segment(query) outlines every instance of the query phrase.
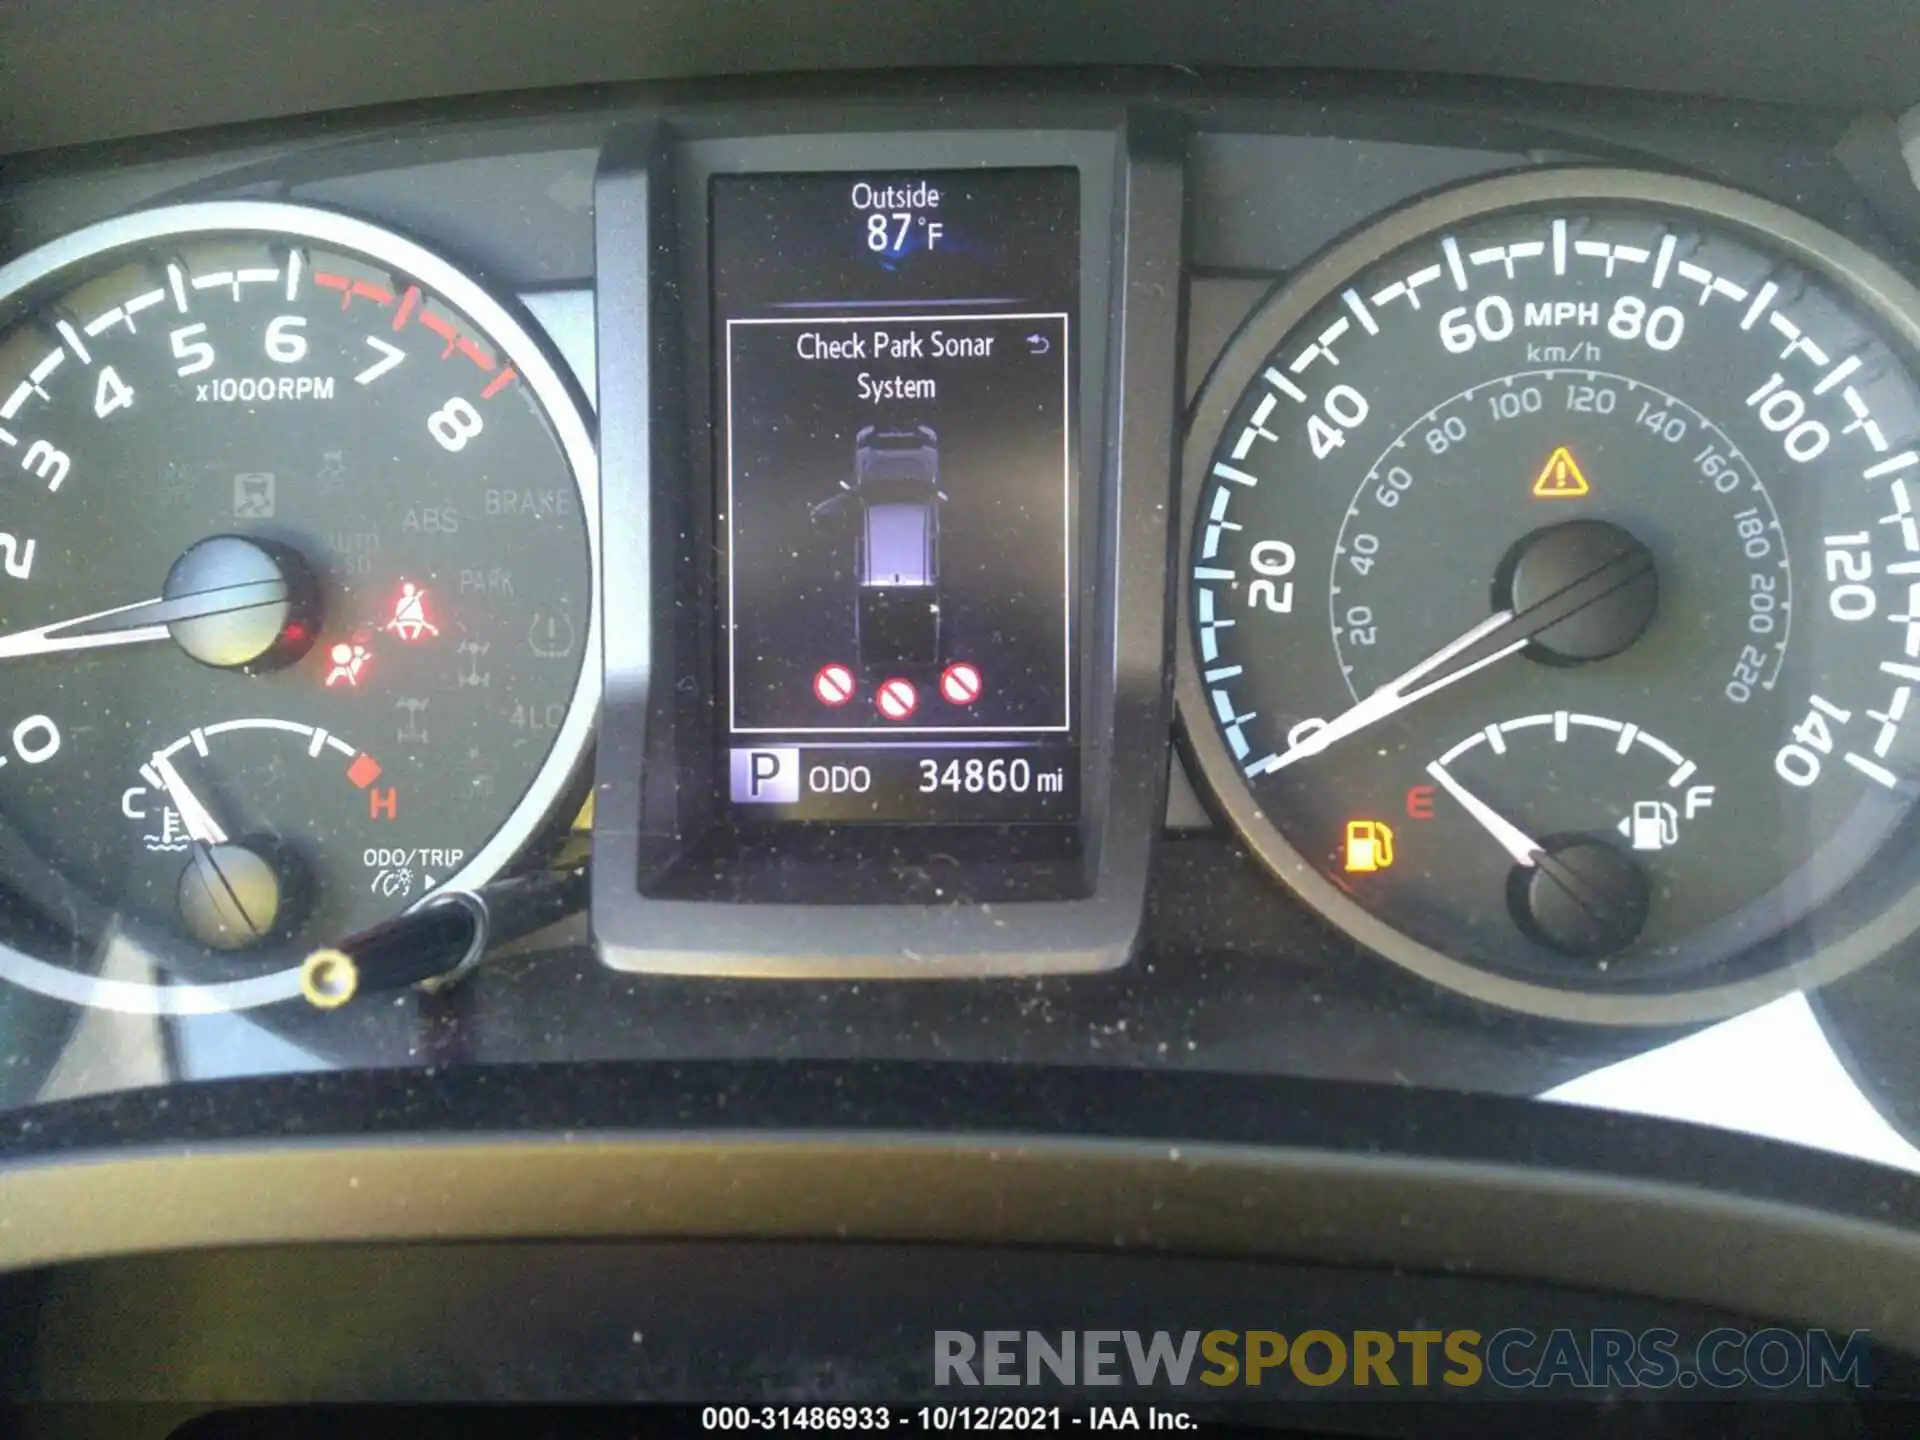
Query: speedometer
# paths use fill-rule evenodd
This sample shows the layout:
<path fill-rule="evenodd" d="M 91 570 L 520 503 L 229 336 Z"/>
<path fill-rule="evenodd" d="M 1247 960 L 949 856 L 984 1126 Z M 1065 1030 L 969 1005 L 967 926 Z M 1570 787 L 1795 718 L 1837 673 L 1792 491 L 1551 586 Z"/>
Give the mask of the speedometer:
<path fill-rule="evenodd" d="M 343 215 L 249 201 L 175 207 L 97 225 L 0 268 L 0 888 L 0 977 L 63 1001 L 139 1012 L 227 1009 L 298 997 L 304 955 L 450 890 L 481 885 L 520 853 L 562 797 L 590 736 L 597 693 L 592 440 L 564 381 L 514 316 L 462 273 L 405 239 Z"/>
<path fill-rule="evenodd" d="M 1807 926 L 1820 926 L 1819 972 L 1859 964 L 1914 925 L 1913 898 L 1889 858 L 1903 840 L 1920 779 L 1920 392 L 1914 373 L 1920 292 L 1849 242 L 1767 202 L 1688 179 L 1591 169 L 1540 172 L 1473 184 L 1414 205 L 1328 253 L 1254 316 L 1220 362 L 1197 403 L 1187 447 L 1181 696 L 1186 742 L 1216 799 L 1259 856 L 1327 916 L 1386 957 L 1485 999 L 1541 1013 L 1598 1021 L 1668 1020 L 1733 1011 L 1804 979 Z"/>

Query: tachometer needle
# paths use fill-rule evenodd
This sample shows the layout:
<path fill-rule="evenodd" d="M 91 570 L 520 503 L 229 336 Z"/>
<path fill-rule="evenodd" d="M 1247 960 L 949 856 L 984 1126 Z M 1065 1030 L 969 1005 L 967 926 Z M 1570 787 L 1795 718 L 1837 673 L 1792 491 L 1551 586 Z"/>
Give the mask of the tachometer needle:
<path fill-rule="evenodd" d="M 167 757 L 156 753 L 152 760 L 153 769 L 158 776 L 169 801 L 179 815 L 188 838 L 200 846 L 226 845 L 228 837 L 208 808 L 192 791 Z"/>
<path fill-rule="evenodd" d="M 1428 772 L 1513 859 L 1517 865 L 1528 868 L 1536 867 L 1544 852 L 1544 847 L 1468 790 L 1437 761 L 1427 767 Z"/>
<path fill-rule="evenodd" d="M 97 612 L 31 630 L 0 636 L 0 660 L 158 641 L 170 638 L 169 625 L 282 603 L 288 599 L 289 587 L 282 578 L 244 582 L 172 598 L 163 596 Z"/>

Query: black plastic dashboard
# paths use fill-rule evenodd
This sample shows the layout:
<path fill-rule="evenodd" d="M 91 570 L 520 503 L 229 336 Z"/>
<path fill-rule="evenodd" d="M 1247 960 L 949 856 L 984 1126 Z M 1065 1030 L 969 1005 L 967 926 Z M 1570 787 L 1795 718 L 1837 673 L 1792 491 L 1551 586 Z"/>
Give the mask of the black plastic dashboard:
<path fill-rule="evenodd" d="M 1871 1323 L 1901 1349 L 1920 1157 L 1920 981 L 1904 637 L 1920 232 L 1912 25 L 1893 7 L 1746 25 L 1685 5 L 1572 16 L 1339 5 L 969 16 L 932 10 L 551 11 L 536 26 L 484 7 L 345 6 L 298 47 L 250 12 L 219 33 L 234 65 L 188 67 L 189 12 L 21 5 L 0 27 L 0 437 L 15 459 L 5 536 L 67 558 L 53 602 L 0 611 L 0 661 L 31 677 L 1 695 L 0 1140 L 17 1204 L 13 1266 L 180 1247 L 421 1238 L 394 1153 L 471 1145 L 482 1196 L 446 1234 L 503 1239 L 541 1226 L 485 1147 L 510 1135 L 531 1175 L 581 1132 L 637 1147 L 610 1171 L 567 1173 L 555 1237 L 811 1238 L 843 1203 L 869 1238 L 1094 1245 L 1104 1224 L 1189 1253 L 1268 1254 L 1254 1235 L 1210 1243 L 1204 1182 L 1118 1179 L 1114 1208 L 1049 1225 L 1044 1183 L 1075 1189 L 1071 1143 L 1240 1147 L 1483 1167 L 1578 1173 L 1821 1215 L 1842 1268 L 1883 1244 Z M 855 1205 L 860 1182 L 920 1193 L 915 1147 L 866 1168 L 834 1149 L 756 1176 L 767 1197 L 852 1165 L 823 1203 L 727 1210 L 725 1182 L 666 1167 L 646 1225 L 621 1227 L 649 1139 L 729 1136 L 747 1146 L 778 1137 L 1026 1137 L 1052 1161 L 1005 1237 Z M 1302 1261 L 1462 1268 L 1651 1295 L 1712 1307 L 1836 1324 L 1850 1297 L 1793 1269 L 1714 1292 L 1727 1258 L 1607 1268 L 1617 1232 L 1554 1261 L 1552 1195 L 1512 1255 L 1435 1227 L 1382 1252 L 1283 1185 L 1260 1203 Z M 112 1230 L 145 1183 L 190 1209 L 202 1180 L 164 1167 L 176 1150 L 347 1140 L 383 1198 L 342 1215 Z M 1498 642 L 1537 685 L 1441 734 L 1391 728 L 1336 783 L 1313 781 L 1323 726 L 1484 613 L 1491 579 Z M 214 529 L 286 613 L 242 655 L 186 571 Z M 1277 630 L 1238 652 L 1214 616 L 1328 576 L 1332 659 Z M 102 681 L 133 622 L 111 619 L 125 573 L 184 654 Z M 66 1161 L 153 1164 L 62 1242 Z M 1609 744 L 1515 789 L 1490 762 L 1587 727 Z M 91 500 L 84 425 L 156 424 L 102 459 L 131 491 Z M 1525 617 L 1601 576 L 1602 642 Z M 1690 1147 L 1534 1097 L 1731 1130 Z M 232 1183 L 331 1195 L 342 1176 L 288 1165 Z M 229 291 L 266 357 L 229 372 L 222 306 Z M 1314 463 L 1343 470 L 1307 577 Z M 354 416 L 294 422 L 296 372 Z M 1491 535 L 1486 575 L 1447 590 L 1450 559 Z M 1658 620 L 1607 611 L 1657 569 Z M 1775 631 L 1774 543 L 1802 629 Z M 347 779 L 300 790 L 299 750 Z M 1372 556 L 1428 567 L 1389 593 Z M 1403 442 L 1456 470 L 1393 469 Z M 54 679 L 52 647 L 99 645 Z M 1421 853 L 1434 808 L 1461 827 Z M 1806 1164 L 1802 1188 L 1755 1178 Z"/>

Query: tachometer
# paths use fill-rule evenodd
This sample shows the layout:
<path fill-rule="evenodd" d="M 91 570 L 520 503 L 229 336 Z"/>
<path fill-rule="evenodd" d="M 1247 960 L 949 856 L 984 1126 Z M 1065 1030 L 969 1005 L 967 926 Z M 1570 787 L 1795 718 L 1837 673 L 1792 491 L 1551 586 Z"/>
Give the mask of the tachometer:
<path fill-rule="evenodd" d="M 1782 938 L 1819 911 L 1829 932 L 1815 970 L 1857 964 L 1915 922 L 1912 895 L 1869 880 L 1920 790 L 1920 388 L 1914 373 L 1920 295 L 1888 267 L 1823 229 L 1761 200 L 1690 180 L 1594 169 L 1539 172 L 1470 185 L 1415 205 L 1333 250 L 1258 313 L 1225 354 L 1198 402 L 1187 449 L 1181 695 L 1187 741 L 1216 798 L 1262 858 L 1327 915 L 1389 958 L 1495 1002 L 1578 1019 L 1637 1022 L 1722 1013 L 1788 987 L 1809 947 Z"/>
<path fill-rule="evenodd" d="M 0 886 L 12 892 L 0 945 L 0 978 L 73 1002 L 144 1011 L 241 1007 L 297 995 L 301 955 L 451 889 L 485 882 L 518 853 L 553 808 L 588 743 L 596 698 L 595 463 L 589 434 L 566 385 L 527 332 L 474 282 L 409 241 L 344 216 L 270 203 L 214 203 L 161 210 L 95 226 L 0 268 Z"/>

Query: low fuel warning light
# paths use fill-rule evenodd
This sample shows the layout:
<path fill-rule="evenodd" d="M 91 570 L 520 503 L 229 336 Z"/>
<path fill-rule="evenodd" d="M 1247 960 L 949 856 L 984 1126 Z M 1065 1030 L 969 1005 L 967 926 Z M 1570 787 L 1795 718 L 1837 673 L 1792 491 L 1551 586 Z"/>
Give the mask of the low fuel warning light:
<path fill-rule="evenodd" d="M 1347 822 L 1344 851 L 1344 870 L 1348 873 L 1371 873 L 1390 868 L 1394 861 L 1394 835 L 1390 826 L 1379 820 L 1358 819 Z"/>

